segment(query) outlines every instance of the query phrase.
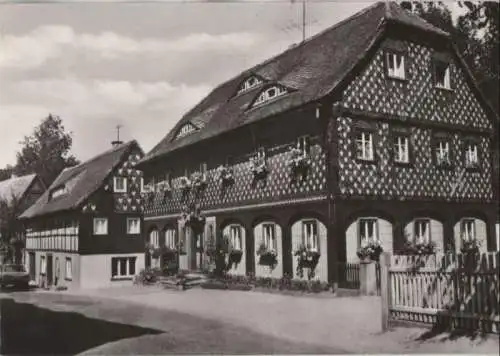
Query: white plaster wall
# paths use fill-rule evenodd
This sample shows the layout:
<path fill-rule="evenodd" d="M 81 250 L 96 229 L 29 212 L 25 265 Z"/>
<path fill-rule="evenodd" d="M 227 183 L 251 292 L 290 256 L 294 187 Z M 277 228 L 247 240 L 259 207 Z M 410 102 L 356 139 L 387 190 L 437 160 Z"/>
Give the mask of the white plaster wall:
<path fill-rule="evenodd" d="M 135 271 L 137 275 L 145 266 L 145 255 L 140 253 L 138 254 L 114 254 L 80 256 L 80 272 L 81 288 L 97 288 L 113 286 L 131 285 L 133 281 L 131 280 L 112 280 L 111 275 L 112 271 L 111 262 L 111 257 L 136 257 L 136 266 Z"/>
<path fill-rule="evenodd" d="M 314 280 L 328 281 L 328 267 L 327 244 L 327 230 L 325 225 L 320 221 L 316 219 L 312 219 L 317 221 L 318 227 L 320 257 L 316 268 Z M 299 220 L 292 225 L 292 250 L 293 272 L 293 279 L 301 279 L 307 280 L 307 271 L 308 270 L 304 269 L 304 276 L 301 278 L 297 275 L 296 271 L 297 265 L 297 256 L 294 256 L 302 241 L 302 220 Z"/>
<path fill-rule="evenodd" d="M 35 281 L 37 285 L 41 285 L 42 281 L 41 270 L 41 256 L 45 256 L 45 257 L 48 264 L 47 254 L 52 254 L 53 258 L 52 260 L 53 282 L 53 286 L 56 282 L 56 259 L 59 259 L 59 269 L 60 267 L 59 277 L 57 280 L 57 286 L 65 286 L 69 288 L 79 288 L 80 284 L 80 255 L 74 253 L 70 253 L 47 251 L 35 251 Z M 67 256 L 72 259 L 72 280 L 66 280 L 66 265 L 65 265 Z M 32 252 L 28 250 L 25 253 L 25 266 L 27 271 L 29 272 L 29 252 Z"/>
<path fill-rule="evenodd" d="M 357 220 L 350 224 L 346 231 L 346 237 L 345 235 L 346 243 L 346 261 L 349 263 L 356 263 L 360 261 L 356 253 L 358 248 L 357 224 Z"/>
<path fill-rule="evenodd" d="M 265 221 L 255 226 L 253 230 L 254 237 L 255 265 L 255 275 L 260 277 L 264 277 L 281 278 L 283 275 L 283 261 L 282 238 L 282 231 L 281 227 L 277 224 L 275 224 L 276 234 L 276 240 L 277 264 L 272 271 L 269 266 L 264 266 L 259 264 L 259 259 L 261 258 L 257 254 L 258 249 L 263 240 L 263 224 L 270 223 L 275 223 L 270 221 Z"/>
<path fill-rule="evenodd" d="M 233 263 L 233 265 L 230 270 L 226 273 L 236 275 L 245 275 L 246 273 L 246 232 L 243 226 L 240 225 L 242 237 L 241 246 L 243 252 L 242 257 L 240 262 L 236 267 Z M 223 229 L 222 236 L 229 236 L 230 224 Z"/>

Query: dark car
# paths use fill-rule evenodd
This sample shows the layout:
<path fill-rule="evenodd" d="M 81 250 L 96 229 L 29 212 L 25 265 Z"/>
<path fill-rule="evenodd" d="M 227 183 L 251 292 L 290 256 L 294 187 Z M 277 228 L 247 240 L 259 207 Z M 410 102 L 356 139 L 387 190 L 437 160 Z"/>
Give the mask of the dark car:
<path fill-rule="evenodd" d="M 26 271 L 24 265 L 12 264 L 6 264 L 0 266 L 0 288 L 11 286 L 19 288 L 28 289 L 30 280 L 30 276 Z"/>

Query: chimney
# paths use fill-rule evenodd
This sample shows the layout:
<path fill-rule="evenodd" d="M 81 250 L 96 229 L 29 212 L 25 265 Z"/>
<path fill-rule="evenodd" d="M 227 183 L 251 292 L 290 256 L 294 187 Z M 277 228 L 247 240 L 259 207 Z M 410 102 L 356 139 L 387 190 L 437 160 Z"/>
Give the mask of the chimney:
<path fill-rule="evenodd" d="M 111 143 L 114 149 L 115 148 L 116 148 L 123 144 L 123 141 L 115 140 L 116 141 L 112 141 Z"/>

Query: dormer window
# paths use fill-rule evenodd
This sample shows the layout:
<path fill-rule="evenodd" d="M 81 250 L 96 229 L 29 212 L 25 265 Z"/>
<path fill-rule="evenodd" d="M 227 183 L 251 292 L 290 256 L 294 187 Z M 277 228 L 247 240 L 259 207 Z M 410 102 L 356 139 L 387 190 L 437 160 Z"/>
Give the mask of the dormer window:
<path fill-rule="evenodd" d="M 238 94 L 244 93 L 245 92 L 263 83 L 263 82 L 260 78 L 253 76 L 252 76 L 243 82 L 238 90 Z"/>
<path fill-rule="evenodd" d="M 439 60 L 435 60 L 434 64 L 434 68 L 435 84 L 437 88 L 446 89 L 451 89 L 451 85 L 450 64 L 444 61 Z"/>
<path fill-rule="evenodd" d="M 68 190 L 67 190 L 66 186 L 62 186 L 60 187 L 54 188 L 50 194 L 50 199 L 53 199 L 63 195 L 67 194 Z"/>
<path fill-rule="evenodd" d="M 402 53 L 390 52 L 386 52 L 386 63 L 387 73 L 388 77 L 398 79 L 406 79 L 405 72 L 405 58 Z"/>
<path fill-rule="evenodd" d="M 253 106 L 257 106 L 269 101 L 275 99 L 288 93 L 287 89 L 283 87 L 279 86 L 271 86 L 260 93 L 253 105 Z"/>
<path fill-rule="evenodd" d="M 176 137 L 176 139 L 186 136 L 192 133 L 198 129 L 192 124 L 190 123 L 186 123 L 188 124 L 184 124 L 178 131 Z"/>

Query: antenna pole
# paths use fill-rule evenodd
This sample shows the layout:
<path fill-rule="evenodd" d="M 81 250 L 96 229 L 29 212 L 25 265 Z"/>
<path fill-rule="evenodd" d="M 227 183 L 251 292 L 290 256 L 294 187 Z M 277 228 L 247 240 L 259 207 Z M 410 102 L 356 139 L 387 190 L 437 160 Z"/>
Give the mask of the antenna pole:
<path fill-rule="evenodd" d="M 122 126 L 123 125 L 118 125 L 116 126 L 117 132 L 117 141 L 120 141 L 120 129 Z"/>
<path fill-rule="evenodd" d="M 307 0 L 303 0 L 302 3 L 302 41 L 305 41 L 305 34 L 306 16 L 306 10 L 305 1 Z"/>

